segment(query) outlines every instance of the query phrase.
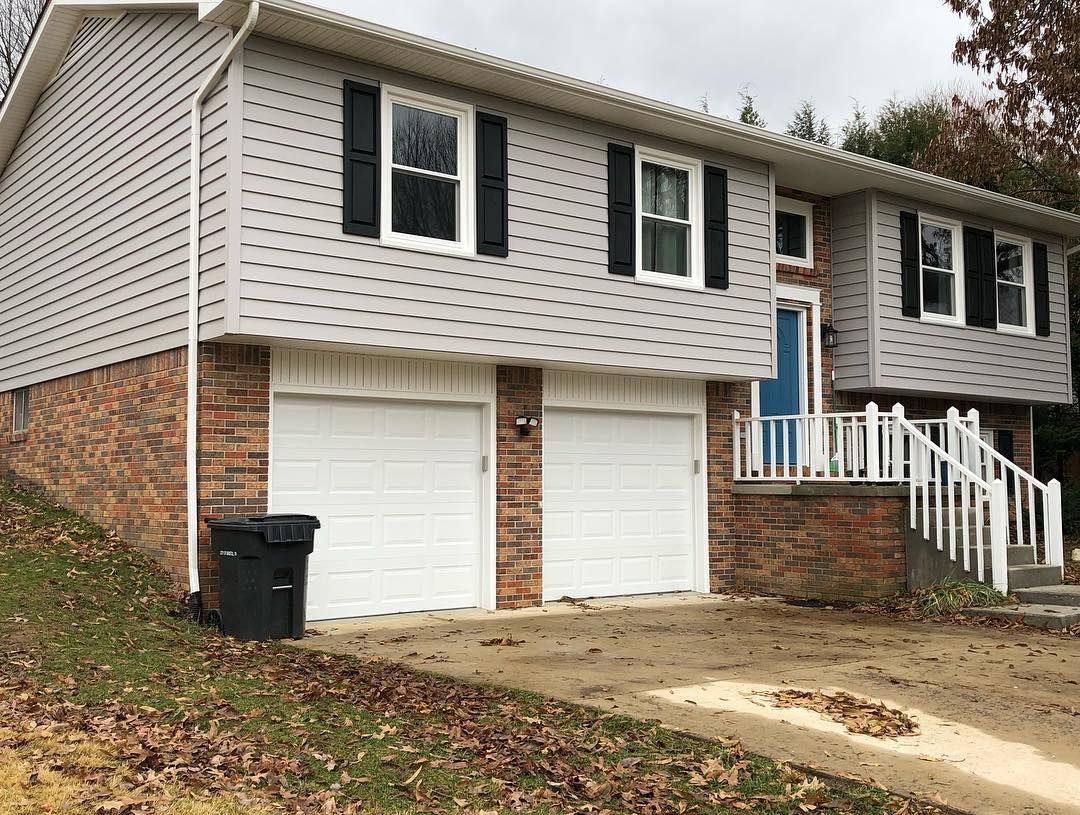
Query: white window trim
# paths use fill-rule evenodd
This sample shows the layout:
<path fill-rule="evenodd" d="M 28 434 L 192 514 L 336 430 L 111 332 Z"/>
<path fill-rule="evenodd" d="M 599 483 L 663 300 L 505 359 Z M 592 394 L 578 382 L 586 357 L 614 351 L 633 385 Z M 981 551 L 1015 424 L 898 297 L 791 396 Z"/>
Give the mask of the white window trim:
<path fill-rule="evenodd" d="M 637 146 L 635 150 L 635 245 L 636 271 L 635 280 L 642 283 L 683 288 L 704 289 L 703 193 L 702 188 L 703 165 L 701 161 L 649 148 Z M 689 175 L 688 194 L 688 212 L 690 224 L 690 276 L 684 277 L 643 270 L 642 233 L 643 212 L 641 196 L 641 165 L 643 161 L 659 164 L 687 171 Z"/>
<path fill-rule="evenodd" d="M 12 426 L 11 430 L 13 434 L 24 433 L 28 431 L 29 425 L 29 412 L 30 404 L 28 387 L 23 387 L 12 390 Z M 21 414 L 22 422 L 22 426 L 19 425 L 20 413 L 18 403 L 21 396 L 25 399 Z"/>
<path fill-rule="evenodd" d="M 383 245 L 432 253 L 465 256 L 475 256 L 475 214 L 473 124 L 474 118 L 472 105 L 401 88 L 383 85 L 381 94 L 380 173 L 380 241 Z M 392 106 L 395 102 L 455 117 L 458 125 L 459 241 L 450 241 L 396 232 L 392 231 L 392 131 L 393 125 Z"/>
<path fill-rule="evenodd" d="M 1030 239 L 1009 233 L 995 231 L 994 236 L 995 264 L 994 263 L 996 323 L 998 331 L 1005 333 L 1016 334 L 1024 336 L 1034 336 L 1034 296 L 1033 273 L 1033 247 Z M 1021 245 L 1024 276 L 1025 304 L 1025 326 L 1016 326 L 1002 323 L 1000 319 L 1000 302 L 997 287 L 1000 282 L 997 277 L 997 243 L 1001 241 Z"/>
<path fill-rule="evenodd" d="M 775 258 L 776 263 L 812 269 L 814 265 L 813 227 L 814 207 L 812 203 L 783 197 L 777 195 L 775 205 L 777 212 L 785 212 L 791 214 L 803 216 L 805 220 L 805 244 L 808 254 L 806 258 L 784 255 L 777 252 Z M 774 246 L 776 241 L 775 228 L 772 239 Z"/>
<path fill-rule="evenodd" d="M 965 321 L 964 303 L 966 303 L 964 285 L 963 231 L 961 223 L 953 220 L 919 213 L 918 220 L 918 244 L 919 260 L 918 269 L 919 275 L 920 319 L 924 322 L 963 325 Z M 944 315 L 928 312 L 925 307 L 923 279 L 922 228 L 924 224 L 951 229 L 953 236 L 953 245 L 954 315 Z"/>

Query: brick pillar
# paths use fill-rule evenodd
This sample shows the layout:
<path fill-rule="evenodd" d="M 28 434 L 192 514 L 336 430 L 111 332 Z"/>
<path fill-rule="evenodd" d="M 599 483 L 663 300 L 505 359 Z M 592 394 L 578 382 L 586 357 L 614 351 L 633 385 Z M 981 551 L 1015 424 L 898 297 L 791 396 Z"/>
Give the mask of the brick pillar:
<path fill-rule="evenodd" d="M 264 346 L 205 343 L 199 349 L 198 451 L 200 544 L 200 570 L 204 607 L 213 609 L 217 604 L 217 580 L 216 563 L 210 555 L 207 518 L 266 513 L 268 493 L 270 378 L 270 349 Z"/>
<path fill-rule="evenodd" d="M 512 608 L 539 605 L 542 599 L 542 445 L 543 424 L 523 436 L 514 422 L 519 415 L 542 417 L 542 369 L 498 365 L 497 369 L 496 444 L 496 602 L 498 608 Z"/>
<path fill-rule="evenodd" d="M 712 593 L 735 587 L 736 557 L 736 534 L 733 507 L 733 465 L 732 428 L 733 410 L 738 410 L 746 417 L 750 411 L 749 383 L 706 382 L 706 409 L 708 505 L 708 530 L 709 588 Z"/>

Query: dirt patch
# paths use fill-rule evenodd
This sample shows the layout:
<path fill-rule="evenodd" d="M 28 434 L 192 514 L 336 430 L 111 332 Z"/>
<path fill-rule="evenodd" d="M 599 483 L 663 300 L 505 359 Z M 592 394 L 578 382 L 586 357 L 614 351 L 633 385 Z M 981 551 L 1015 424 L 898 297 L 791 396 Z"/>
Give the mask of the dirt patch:
<path fill-rule="evenodd" d="M 844 692 L 826 693 L 819 690 L 811 691 L 785 689 L 768 694 L 772 701 L 778 707 L 801 707 L 816 711 L 844 725 L 849 732 L 884 738 L 913 735 L 919 732 L 918 724 L 909 716 L 901 711 L 887 707 L 883 704 L 861 699 Z"/>

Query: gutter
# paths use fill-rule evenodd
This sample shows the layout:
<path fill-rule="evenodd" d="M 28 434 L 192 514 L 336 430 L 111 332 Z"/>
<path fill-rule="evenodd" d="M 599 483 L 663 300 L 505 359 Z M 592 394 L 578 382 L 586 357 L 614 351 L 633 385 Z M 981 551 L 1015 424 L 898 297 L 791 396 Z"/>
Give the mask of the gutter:
<path fill-rule="evenodd" d="M 213 87 L 225 72 L 234 55 L 251 34 L 258 20 L 260 7 L 259 0 L 251 0 L 246 18 L 210 72 L 206 76 L 192 101 L 190 157 L 188 311 L 186 413 L 186 509 L 189 608 L 196 617 L 201 614 L 201 591 L 198 558 L 198 532 L 197 423 L 199 306 L 201 170 L 202 108 Z"/>

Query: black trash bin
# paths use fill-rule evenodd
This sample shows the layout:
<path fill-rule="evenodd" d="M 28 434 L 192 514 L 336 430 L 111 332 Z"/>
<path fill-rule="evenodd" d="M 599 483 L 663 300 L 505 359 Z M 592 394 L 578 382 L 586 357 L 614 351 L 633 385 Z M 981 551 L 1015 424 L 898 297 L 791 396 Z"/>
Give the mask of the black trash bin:
<path fill-rule="evenodd" d="M 279 638 L 302 638 L 304 633 L 307 557 L 313 551 L 315 530 L 321 527 L 315 516 L 295 514 L 268 514 L 248 517 L 231 517 L 207 522 L 211 530 L 211 546 L 219 566 L 220 619 L 223 633 L 245 640 L 263 640 Z"/>

